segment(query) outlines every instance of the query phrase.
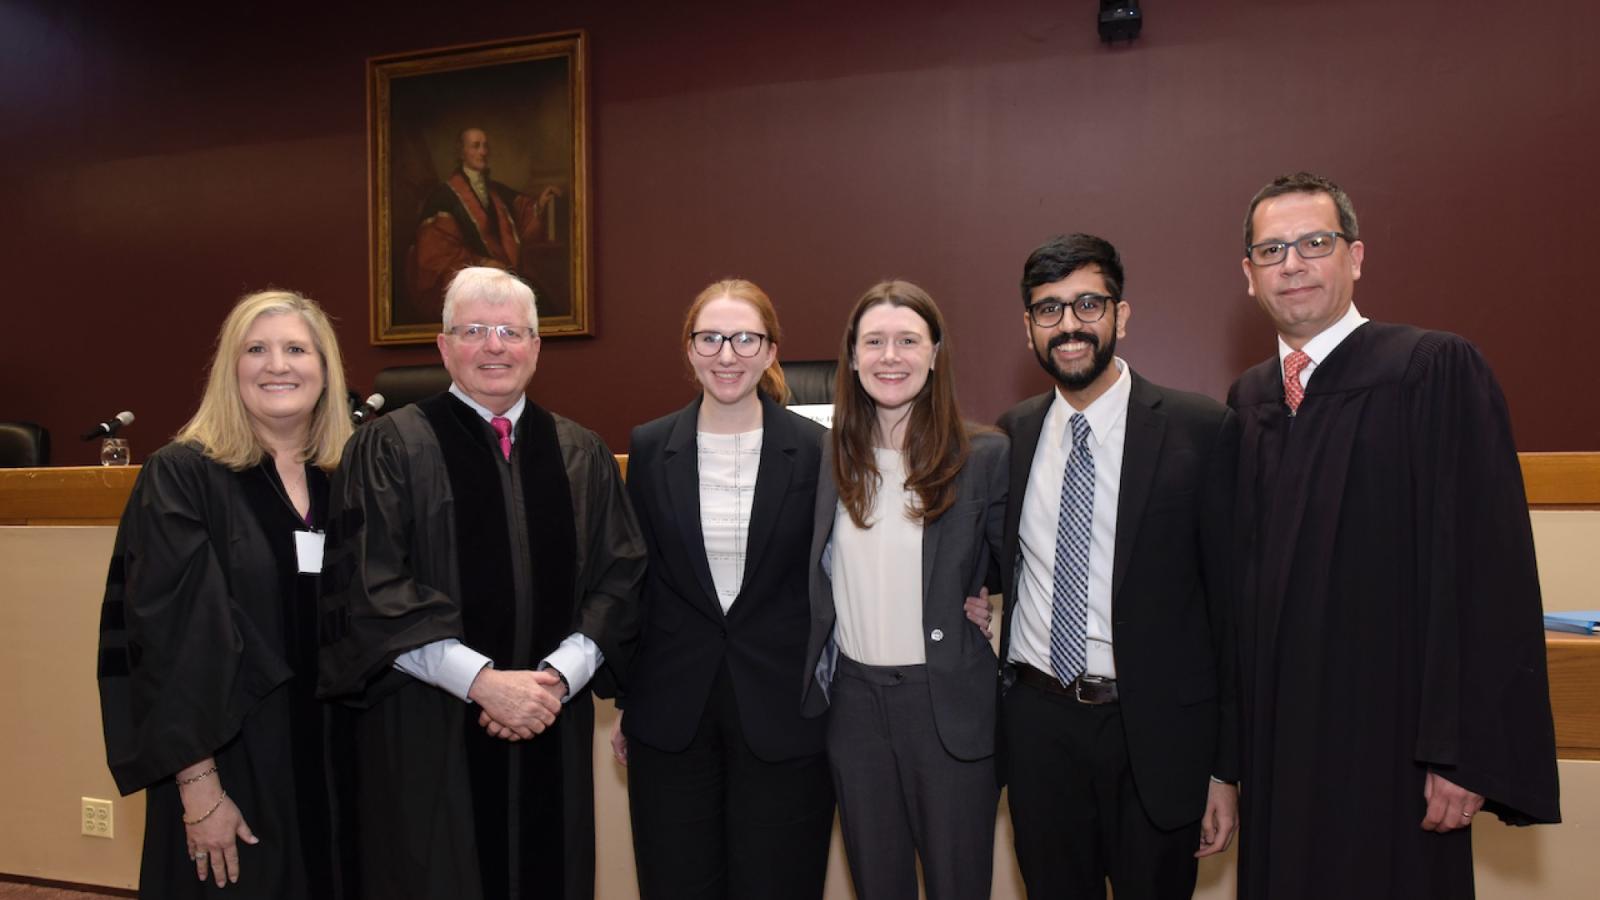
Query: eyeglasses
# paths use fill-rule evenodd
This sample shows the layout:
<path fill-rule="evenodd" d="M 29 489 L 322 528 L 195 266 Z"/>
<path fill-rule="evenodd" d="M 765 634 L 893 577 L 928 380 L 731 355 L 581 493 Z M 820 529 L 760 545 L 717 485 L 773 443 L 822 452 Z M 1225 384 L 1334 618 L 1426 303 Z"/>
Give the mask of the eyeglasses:
<path fill-rule="evenodd" d="M 710 331 L 699 331 L 691 334 L 690 345 L 699 356 L 712 357 L 719 355 L 725 342 L 730 346 L 736 356 L 749 359 L 759 353 L 768 336 L 761 333 L 745 331 L 728 334 Z"/>
<path fill-rule="evenodd" d="M 492 332 L 502 343 L 513 345 L 521 344 L 536 335 L 536 328 L 532 326 L 504 325 L 492 325 L 477 323 L 471 323 L 447 328 L 444 333 L 452 335 L 466 343 L 484 343 Z"/>
<path fill-rule="evenodd" d="M 1033 324 L 1042 328 L 1054 327 L 1062 321 L 1066 310 L 1070 306 L 1077 321 L 1084 324 L 1091 324 L 1103 318 L 1107 308 L 1118 302 L 1115 298 L 1106 295 L 1094 293 L 1083 293 L 1074 298 L 1070 304 L 1057 300 L 1046 300 L 1026 306 L 1026 311 Z"/>
<path fill-rule="evenodd" d="M 1292 241 L 1271 241 L 1256 243 L 1247 247 L 1247 255 L 1253 265 L 1260 267 L 1268 267 L 1280 264 L 1287 258 L 1288 247 L 1293 247 L 1302 260 L 1325 257 L 1334 253 L 1339 237 L 1351 242 L 1350 237 L 1340 232 L 1332 231 L 1320 231 L 1304 235 Z"/>

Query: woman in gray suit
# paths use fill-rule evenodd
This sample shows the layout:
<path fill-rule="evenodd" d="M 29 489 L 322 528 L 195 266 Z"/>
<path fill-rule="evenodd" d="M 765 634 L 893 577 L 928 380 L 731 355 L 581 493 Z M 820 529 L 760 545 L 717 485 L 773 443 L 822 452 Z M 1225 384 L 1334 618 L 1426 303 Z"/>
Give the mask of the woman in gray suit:
<path fill-rule="evenodd" d="M 964 614 L 964 597 L 978 593 L 998 556 L 1005 509 L 1007 439 L 998 433 L 969 429 L 959 416 L 943 319 L 930 296 L 911 282 L 889 281 L 875 285 L 857 302 L 841 344 L 833 430 L 823 457 L 811 554 L 811 621 L 803 702 L 807 716 L 828 712 L 827 745 L 852 878 L 860 900 L 916 900 L 918 855 L 930 900 L 989 897 L 998 789 L 994 763 L 997 660 L 983 632 Z"/>

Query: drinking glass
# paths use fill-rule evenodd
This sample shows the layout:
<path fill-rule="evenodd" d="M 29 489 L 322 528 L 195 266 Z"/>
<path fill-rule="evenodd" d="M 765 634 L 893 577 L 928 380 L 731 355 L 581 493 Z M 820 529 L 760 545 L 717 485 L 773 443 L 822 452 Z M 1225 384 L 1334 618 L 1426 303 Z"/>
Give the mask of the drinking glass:
<path fill-rule="evenodd" d="M 125 466 L 130 464 L 131 456 L 128 440 L 123 438 L 104 438 L 102 442 L 100 457 L 100 465 L 105 466 Z"/>

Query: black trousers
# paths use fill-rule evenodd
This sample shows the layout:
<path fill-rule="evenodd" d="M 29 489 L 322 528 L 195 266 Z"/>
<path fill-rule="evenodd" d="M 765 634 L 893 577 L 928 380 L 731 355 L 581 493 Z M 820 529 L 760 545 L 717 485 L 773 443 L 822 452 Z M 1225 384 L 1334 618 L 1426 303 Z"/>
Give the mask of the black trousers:
<path fill-rule="evenodd" d="M 917 863 L 920 859 L 928 900 L 987 900 L 991 895 L 994 834 L 999 794 L 993 756 L 971 761 L 954 758 L 944 748 L 938 736 L 925 666 L 884 667 L 863 665 L 841 656 L 832 686 L 827 743 L 838 796 L 844 842 L 857 900 L 918 900 Z"/>
<path fill-rule="evenodd" d="M 774 898 L 778 900 L 817 900 L 823 893 L 834 812 L 834 798 L 825 753 L 774 762 L 762 760 L 751 752 L 743 735 L 731 680 L 725 665 L 719 674 L 693 740 L 682 752 L 667 752 L 630 739 L 627 768 L 631 824 L 641 900 Z"/>
<path fill-rule="evenodd" d="M 1008 794 L 1018 863 L 1030 898 L 1105 898 L 1108 878 L 1118 900 L 1189 900 L 1196 884 L 1200 821 L 1172 831 L 1159 830 L 1144 813 L 1128 759 L 1120 705 L 1087 705 L 1019 681 L 1006 692 L 1001 711 L 1009 764 Z"/>

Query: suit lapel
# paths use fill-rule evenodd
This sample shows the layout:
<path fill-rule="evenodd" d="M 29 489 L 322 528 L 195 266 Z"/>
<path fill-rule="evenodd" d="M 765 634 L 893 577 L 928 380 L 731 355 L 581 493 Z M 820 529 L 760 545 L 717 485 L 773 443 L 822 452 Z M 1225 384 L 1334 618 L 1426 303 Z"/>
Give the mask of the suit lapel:
<path fill-rule="evenodd" d="M 1151 384 L 1135 373 L 1130 372 L 1132 378 L 1124 441 L 1124 451 L 1119 492 L 1111 590 L 1113 609 L 1131 561 L 1132 550 L 1156 474 L 1167 418 L 1158 408 L 1162 397 Z"/>
<path fill-rule="evenodd" d="M 1042 432 L 1043 422 L 1056 394 L 1053 390 L 1024 401 L 1009 421 L 1010 455 L 1009 490 L 1002 552 L 1007 556 L 1000 561 L 1004 586 L 1005 610 L 1001 620 L 1001 661 L 1005 661 L 1009 655 L 1010 632 L 1015 610 L 1017 573 L 1021 554 L 1020 543 L 1020 520 L 1033 461 Z"/>
<path fill-rule="evenodd" d="M 747 584 L 753 572 L 759 571 L 763 555 L 776 524 L 793 475 L 794 459 L 798 449 L 796 431 L 780 406 L 763 394 L 761 398 L 763 414 L 763 437 L 751 516 L 747 532 L 745 578 Z"/>
<path fill-rule="evenodd" d="M 831 541 L 833 528 L 838 506 L 838 493 L 832 470 L 832 445 L 833 435 L 829 434 L 824 444 L 817 486 L 812 545 L 810 556 L 812 571 L 810 575 L 812 583 L 821 590 L 813 590 L 811 595 L 813 619 L 823 626 L 824 631 L 830 631 L 835 620 L 832 585 Z"/>
<path fill-rule="evenodd" d="M 1004 534 L 1013 548 L 1020 552 L 1019 531 L 1023 500 L 1028 483 L 1044 420 L 1055 395 L 1054 390 L 1027 400 L 1014 420 L 1013 429 L 1009 434 L 1010 446 L 1009 499 Z M 1010 569 L 1015 562 L 1015 558 L 1003 561 L 1008 570 L 1004 573 L 1008 579 L 1013 575 Z"/>
<path fill-rule="evenodd" d="M 704 545 L 701 515 L 696 432 L 701 398 L 697 399 L 677 415 L 663 452 L 663 465 L 671 509 L 676 519 L 677 533 L 684 536 L 683 544 L 687 561 L 703 591 L 703 598 L 716 617 L 721 617 L 723 612 L 710 571 Z"/>
<path fill-rule="evenodd" d="M 952 517 L 947 515 L 933 522 L 924 522 L 922 529 L 922 563 L 921 581 L 924 611 L 928 609 L 930 589 L 933 582 L 933 574 L 944 526 Z"/>

